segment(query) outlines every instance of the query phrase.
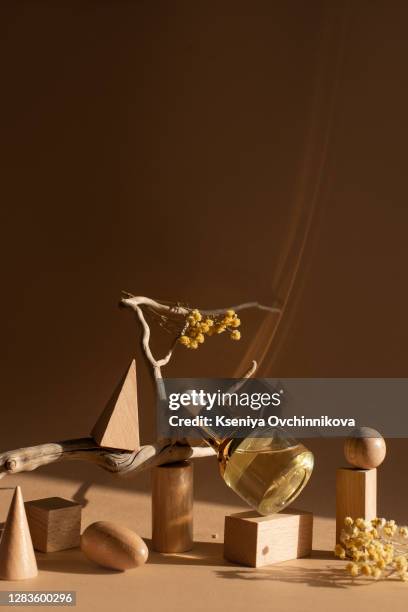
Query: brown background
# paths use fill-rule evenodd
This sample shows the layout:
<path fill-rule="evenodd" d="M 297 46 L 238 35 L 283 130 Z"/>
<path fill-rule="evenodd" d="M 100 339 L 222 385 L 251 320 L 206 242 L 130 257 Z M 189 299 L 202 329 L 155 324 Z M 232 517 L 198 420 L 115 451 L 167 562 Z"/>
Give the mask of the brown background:
<path fill-rule="evenodd" d="M 294 1 L 218 2 L 112 2 L 3 2 L 1 9 L 1 59 L 2 343 L 2 421 L 0 445 L 3 450 L 53 440 L 87 435 L 138 343 L 137 328 L 131 314 L 116 308 L 121 289 L 168 300 L 176 299 L 204 307 L 228 305 L 254 299 L 268 304 L 284 298 L 290 274 L 278 275 L 279 262 L 296 227 L 302 233 L 313 210 L 313 222 L 287 312 L 261 372 L 275 376 L 406 376 L 407 316 L 406 263 L 408 222 L 406 163 L 408 89 L 405 85 L 408 7 L 403 1 L 313 2 Z M 260 319 L 250 313 L 243 320 L 244 342 L 232 347 L 225 338 L 216 338 L 198 354 L 180 350 L 169 373 L 187 376 L 235 374 L 245 348 L 249 346 Z M 341 443 L 314 442 L 317 462 L 315 476 L 300 502 L 323 515 L 333 513 L 334 468 L 342 462 Z M 390 442 L 388 459 L 381 470 L 380 509 L 398 518 L 406 516 L 407 493 L 398 486 L 407 451 L 406 440 Z M 147 475 L 129 484 L 118 483 L 90 466 L 70 464 L 47 467 L 43 473 L 69 478 L 72 474 L 113 487 L 147 487 Z M 154 438 L 154 410 L 149 372 L 137 354 L 143 441 Z M 218 501 L 232 494 L 222 485 L 211 460 L 197 464 L 197 496 Z"/>

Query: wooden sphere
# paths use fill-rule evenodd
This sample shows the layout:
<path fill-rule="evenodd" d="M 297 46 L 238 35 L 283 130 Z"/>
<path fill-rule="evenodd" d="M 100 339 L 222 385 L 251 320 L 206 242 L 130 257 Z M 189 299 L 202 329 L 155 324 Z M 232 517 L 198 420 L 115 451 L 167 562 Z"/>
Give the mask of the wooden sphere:
<path fill-rule="evenodd" d="M 100 565 L 112 569 L 121 570 L 125 570 L 137 567 L 145 563 L 148 556 L 148 549 L 144 541 L 133 531 L 119 524 L 111 522 L 100 521 L 94 523 L 87 527 L 81 537 L 81 549 L 87 558 Z"/>
<path fill-rule="evenodd" d="M 346 460 L 355 467 L 363 469 L 372 469 L 378 467 L 383 461 L 386 455 L 386 444 L 384 439 L 378 431 L 367 427 L 363 427 L 356 430 L 355 434 L 345 440 L 344 447 L 344 452 Z"/>

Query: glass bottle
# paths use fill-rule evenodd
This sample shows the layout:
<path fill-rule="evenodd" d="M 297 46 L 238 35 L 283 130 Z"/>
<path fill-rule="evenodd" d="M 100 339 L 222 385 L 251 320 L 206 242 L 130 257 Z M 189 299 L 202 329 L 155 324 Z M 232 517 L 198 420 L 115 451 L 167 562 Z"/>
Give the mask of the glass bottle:
<path fill-rule="evenodd" d="M 300 493 L 307 483 L 312 473 L 314 462 L 313 454 L 304 445 L 289 437 L 281 430 L 277 428 L 268 428 L 244 438 L 227 438 L 220 440 L 211 432 L 207 430 L 206 442 L 216 450 L 221 476 L 229 487 L 253 508 L 262 515 L 267 515 L 281 511 L 289 505 Z"/>

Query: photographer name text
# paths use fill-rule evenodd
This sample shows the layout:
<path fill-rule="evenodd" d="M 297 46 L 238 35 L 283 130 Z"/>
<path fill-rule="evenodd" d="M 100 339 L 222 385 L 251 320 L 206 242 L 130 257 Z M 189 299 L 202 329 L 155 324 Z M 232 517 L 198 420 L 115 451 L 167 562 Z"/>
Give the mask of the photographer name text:
<path fill-rule="evenodd" d="M 177 415 L 171 415 L 168 420 L 170 427 L 178 428 L 183 427 L 199 427 L 203 428 L 210 427 L 242 427 L 255 429 L 268 426 L 285 428 L 324 427 L 328 428 L 349 427 L 356 427 L 356 422 L 354 418 L 329 417 L 324 415 L 319 417 L 313 418 L 302 416 L 294 416 L 285 418 L 274 415 L 271 415 L 267 418 L 247 417 L 230 417 L 222 415 L 218 415 L 214 417 L 200 415 L 193 417 L 181 417 Z"/>

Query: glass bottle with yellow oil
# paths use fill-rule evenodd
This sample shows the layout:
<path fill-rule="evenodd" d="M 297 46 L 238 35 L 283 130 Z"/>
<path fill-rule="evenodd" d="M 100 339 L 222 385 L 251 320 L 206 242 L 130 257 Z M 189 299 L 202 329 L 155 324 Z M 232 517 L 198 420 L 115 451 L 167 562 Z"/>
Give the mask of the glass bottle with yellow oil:
<path fill-rule="evenodd" d="M 304 445 L 289 437 L 281 430 L 277 428 L 267 428 L 259 432 L 255 431 L 250 436 L 243 438 L 227 438 L 220 440 L 211 432 L 207 431 L 206 442 L 214 448 L 217 454 L 221 476 L 229 487 L 253 508 L 263 515 L 267 515 L 281 511 L 289 505 L 300 493 L 307 483 L 312 473 L 314 462 L 313 454 Z"/>

